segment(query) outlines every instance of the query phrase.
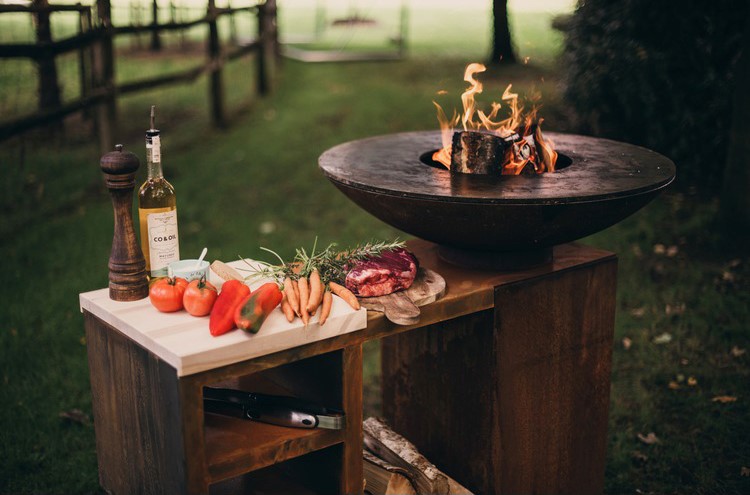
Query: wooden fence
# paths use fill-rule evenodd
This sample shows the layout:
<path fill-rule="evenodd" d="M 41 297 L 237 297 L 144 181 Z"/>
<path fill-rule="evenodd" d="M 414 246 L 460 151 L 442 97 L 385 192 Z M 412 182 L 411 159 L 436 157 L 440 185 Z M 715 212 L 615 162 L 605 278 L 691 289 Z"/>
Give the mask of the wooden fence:
<path fill-rule="evenodd" d="M 185 22 L 152 23 L 147 25 L 114 26 L 111 21 L 111 0 L 97 0 L 95 21 L 91 7 L 82 5 L 49 5 L 46 0 L 34 0 L 31 5 L 0 5 L 0 14 L 7 12 L 24 12 L 35 16 L 36 43 L 0 43 L 0 58 L 31 58 L 38 66 L 40 98 L 38 111 L 10 121 L 0 123 L 0 141 L 42 125 L 52 124 L 75 112 L 93 109 L 101 152 L 112 151 L 116 132 L 117 96 L 176 83 L 192 82 L 204 73 L 209 76 L 211 119 L 216 127 L 225 127 L 226 119 L 222 69 L 227 62 L 252 52 L 256 53 L 258 90 L 262 95 L 270 92 L 278 47 L 275 0 L 266 0 L 253 6 L 233 8 L 218 8 L 213 0 L 207 0 L 206 14 L 201 18 Z M 207 59 L 200 65 L 164 75 L 118 84 L 115 79 L 115 60 L 114 41 L 117 36 L 147 33 L 154 34 L 163 31 L 182 30 L 208 24 Z M 222 16 L 231 16 L 241 12 L 255 13 L 258 18 L 258 36 L 252 41 L 223 50 L 221 46 L 217 21 Z M 74 51 L 78 51 L 81 94 L 76 100 L 60 103 L 55 65 L 55 56 Z M 78 34 L 52 41 L 49 18 L 52 12 L 79 12 Z"/>

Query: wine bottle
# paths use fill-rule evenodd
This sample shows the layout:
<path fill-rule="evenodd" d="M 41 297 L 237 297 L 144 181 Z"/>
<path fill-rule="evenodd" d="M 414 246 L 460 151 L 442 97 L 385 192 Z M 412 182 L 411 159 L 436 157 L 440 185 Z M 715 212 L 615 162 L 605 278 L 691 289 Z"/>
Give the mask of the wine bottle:
<path fill-rule="evenodd" d="M 167 267 L 171 262 L 179 260 L 179 244 L 175 189 L 164 177 L 161 160 L 161 154 L 160 131 L 155 128 L 155 106 L 152 106 L 150 128 L 146 132 L 147 178 L 140 188 L 138 196 L 138 207 L 140 227 L 141 246 L 146 262 L 147 273 L 153 278 L 167 276 Z"/>

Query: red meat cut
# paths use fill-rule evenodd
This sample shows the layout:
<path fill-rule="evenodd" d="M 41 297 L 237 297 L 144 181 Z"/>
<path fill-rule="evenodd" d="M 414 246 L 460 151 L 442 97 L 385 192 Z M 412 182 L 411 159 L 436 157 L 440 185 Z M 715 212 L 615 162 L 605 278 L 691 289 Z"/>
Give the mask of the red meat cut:
<path fill-rule="evenodd" d="M 345 286 L 356 295 L 363 297 L 369 297 L 386 295 L 402 289 L 408 289 L 412 284 L 416 276 L 418 267 L 418 260 L 412 253 L 401 247 L 393 250 L 384 252 L 379 256 L 356 262 L 347 275 L 345 281 Z"/>

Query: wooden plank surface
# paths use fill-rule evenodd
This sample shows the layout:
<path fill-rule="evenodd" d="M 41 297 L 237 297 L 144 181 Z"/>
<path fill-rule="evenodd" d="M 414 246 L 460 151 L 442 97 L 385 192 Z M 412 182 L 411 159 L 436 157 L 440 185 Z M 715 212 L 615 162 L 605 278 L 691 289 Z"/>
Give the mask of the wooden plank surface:
<path fill-rule="evenodd" d="M 414 442 L 421 451 L 441 469 L 476 493 L 542 493 L 593 494 L 602 492 L 615 307 L 616 259 L 605 254 L 565 268 L 515 280 L 501 280 L 494 290 L 494 308 L 384 339 L 382 352 L 384 413 L 394 429 Z M 453 279 L 449 271 L 445 279 Z"/>
<path fill-rule="evenodd" d="M 178 379 L 172 368 L 92 315 L 84 313 L 92 395 L 92 400 L 100 485 L 113 494 L 131 494 L 188 493 L 185 451 L 185 438 L 183 434 L 183 415 L 193 409 L 183 404 L 179 395 Z M 198 471 L 194 476 L 199 480 L 203 477 Z"/>
<path fill-rule="evenodd" d="M 344 432 L 344 442 L 342 450 L 340 487 L 340 494 L 353 495 L 361 494 L 363 490 L 362 482 L 364 478 L 362 460 L 363 430 L 362 432 L 363 410 L 362 394 L 363 390 L 363 355 L 362 344 L 357 344 L 344 349 L 341 370 L 342 376 L 342 398 L 343 408 L 346 414 L 346 426 Z"/>
<path fill-rule="evenodd" d="M 235 330 L 218 337 L 211 336 L 208 329 L 208 317 L 195 318 L 184 311 L 173 313 L 161 313 L 154 309 L 148 299 L 131 302 L 111 301 L 107 289 L 80 294 L 81 309 L 93 314 L 114 327 L 176 369 L 178 376 L 184 376 L 323 340 L 364 328 L 366 324 L 366 310 L 353 311 L 341 298 L 335 297 L 330 316 L 324 326 L 318 326 L 318 316 L 313 317 L 307 329 L 298 318 L 289 324 L 279 309 L 273 311 L 257 335 Z M 212 273 L 211 281 L 219 285 L 221 281 Z M 243 266 L 239 260 L 229 265 Z M 258 287 L 264 281 L 258 281 L 251 286 Z"/>
<path fill-rule="evenodd" d="M 383 412 L 392 429 L 414 443 L 420 452 L 441 470 L 474 493 L 483 494 L 493 493 L 488 489 L 495 485 L 496 473 L 488 454 L 496 411 L 493 406 L 494 354 L 492 343 L 494 317 L 492 309 L 476 313 L 382 340 L 382 378 Z"/>
<path fill-rule="evenodd" d="M 556 274 L 544 280 L 524 282 L 498 288 L 496 300 L 496 336 L 497 404 L 498 418 L 492 436 L 497 441 L 493 449 L 493 462 L 500 475 L 499 491 L 503 493 L 555 493 L 577 495 L 595 495 L 603 492 L 614 323 L 617 266 L 615 260 L 565 274 Z"/>

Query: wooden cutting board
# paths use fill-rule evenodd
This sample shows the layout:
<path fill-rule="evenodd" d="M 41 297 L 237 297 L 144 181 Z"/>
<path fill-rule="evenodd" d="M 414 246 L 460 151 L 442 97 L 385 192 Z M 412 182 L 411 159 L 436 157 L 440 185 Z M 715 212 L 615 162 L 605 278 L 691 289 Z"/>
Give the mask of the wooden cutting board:
<path fill-rule="evenodd" d="M 361 305 L 369 310 L 383 312 L 388 320 L 399 325 L 409 325 L 418 323 L 421 311 L 419 307 L 435 301 L 445 294 L 446 283 L 442 276 L 431 270 L 424 268 L 419 268 L 415 281 L 409 289 L 383 296 L 359 298 Z"/>
<path fill-rule="evenodd" d="M 115 328 L 176 369 L 178 376 L 184 376 L 270 354 L 363 329 L 367 327 L 367 312 L 363 309 L 355 311 L 342 299 L 335 296 L 329 318 L 323 326 L 319 325 L 319 313 L 311 319 L 307 328 L 299 318 L 289 323 L 279 308 L 273 310 L 256 335 L 236 329 L 217 337 L 212 336 L 209 331 L 209 317 L 192 317 L 185 311 L 170 313 L 159 313 L 150 303 L 148 298 L 130 302 L 113 301 L 109 297 L 108 288 L 80 294 L 80 307 Z M 242 261 L 238 260 L 227 264 L 236 269 L 247 268 L 247 263 L 256 264 L 251 260 Z M 212 270 L 210 282 L 220 287 L 223 282 Z M 268 280 L 257 280 L 250 285 L 254 290 Z"/>

